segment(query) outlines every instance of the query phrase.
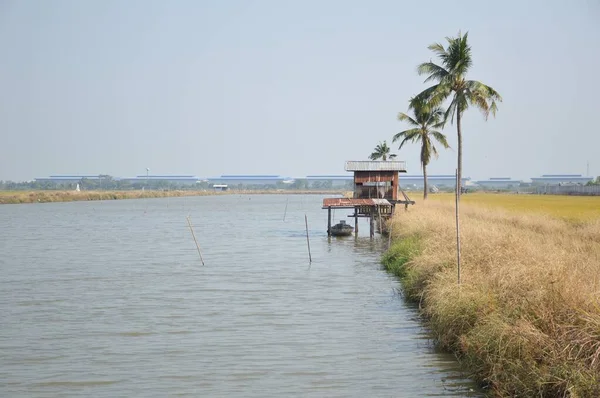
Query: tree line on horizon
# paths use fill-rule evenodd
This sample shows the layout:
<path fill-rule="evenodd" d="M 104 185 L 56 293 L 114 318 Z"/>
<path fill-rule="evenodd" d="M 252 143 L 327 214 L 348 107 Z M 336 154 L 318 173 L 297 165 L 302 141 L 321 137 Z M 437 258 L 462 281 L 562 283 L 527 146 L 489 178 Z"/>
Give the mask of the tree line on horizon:
<path fill-rule="evenodd" d="M 472 107 L 479 109 L 487 121 L 490 114 L 495 116 L 498 102 L 502 102 L 502 97 L 495 89 L 478 81 L 467 79 L 467 74 L 473 63 L 471 47 L 468 43 L 468 32 L 463 35 L 460 31 L 456 37 L 446 37 L 447 46 L 435 42 L 428 47 L 440 62 L 435 64 L 432 60 L 417 65 L 417 75 L 426 75 L 425 83 L 434 82 L 436 83 L 409 99 L 409 113 L 400 112 L 397 116 L 399 121 L 406 123 L 411 127 L 394 135 L 391 142 L 399 142 L 398 150 L 408 143 L 419 143 L 421 147 L 420 154 L 420 162 L 424 177 L 424 200 L 428 195 L 427 167 L 433 157 L 438 158 L 437 143 L 445 149 L 450 148 L 446 137 L 441 131 L 449 120 L 452 125 L 456 120 L 457 138 L 457 194 L 459 198 L 461 193 L 463 146 L 462 118 L 465 111 Z M 374 152 L 368 157 L 372 160 L 381 160 L 393 159 L 396 155 L 392 154 L 387 142 L 383 141 L 375 147 Z M 449 100 L 449 104 L 444 109 L 444 104 Z"/>

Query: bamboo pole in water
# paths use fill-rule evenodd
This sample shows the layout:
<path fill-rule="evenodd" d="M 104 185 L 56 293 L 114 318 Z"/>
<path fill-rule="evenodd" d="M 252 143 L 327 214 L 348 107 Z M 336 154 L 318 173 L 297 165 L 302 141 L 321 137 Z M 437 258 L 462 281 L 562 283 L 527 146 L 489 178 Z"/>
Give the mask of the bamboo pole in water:
<path fill-rule="evenodd" d="M 194 240 L 198 252 L 203 266 L 205 265 L 201 252 L 201 251 L 196 238 L 195 235 L 189 216 L 187 216 L 186 219 Z"/>
<path fill-rule="evenodd" d="M 288 207 L 289 197 L 287 197 L 286 202 L 284 213 L 283 220 L 285 222 L 287 210 Z"/>
<path fill-rule="evenodd" d="M 305 213 L 305 218 L 306 234 L 308 250 L 309 258 L 309 263 L 312 263 L 312 260 L 310 247 L 309 234 L 308 227 L 307 216 Z"/>

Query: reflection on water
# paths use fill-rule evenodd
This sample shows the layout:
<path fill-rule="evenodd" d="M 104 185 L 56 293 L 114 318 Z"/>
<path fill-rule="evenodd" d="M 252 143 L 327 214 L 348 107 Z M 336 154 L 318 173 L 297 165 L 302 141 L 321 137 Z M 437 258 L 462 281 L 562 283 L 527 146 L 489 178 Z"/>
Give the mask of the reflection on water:
<path fill-rule="evenodd" d="M 367 223 L 360 225 L 363 237 L 326 238 L 326 212 L 321 210 L 321 196 L 289 196 L 286 221 L 282 222 L 286 196 L 228 196 L 0 206 L 0 268 L 2 275 L 0 282 L 0 395 L 36 397 L 91 396 L 287 396 L 479 396 L 471 382 L 463 378 L 452 356 L 436 352 L 419 322 L 415 310 L 405 304 L 397 292 L 398 281 L 381 270 L 378 260 L 386 240 L 369 240 Z M 206 266 L 202 266 L 185 219 L 190 214 Z M 303 215 L 308 215 L 313 263 L 309 264 Z"/>

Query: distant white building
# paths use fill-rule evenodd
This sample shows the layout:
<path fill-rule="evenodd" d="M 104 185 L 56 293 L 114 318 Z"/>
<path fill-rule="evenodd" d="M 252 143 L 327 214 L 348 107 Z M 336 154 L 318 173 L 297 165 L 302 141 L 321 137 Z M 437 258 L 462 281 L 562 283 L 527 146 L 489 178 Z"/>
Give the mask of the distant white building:
<path fill-rule="evenodd" d="M 208 182 L 212 184 L 223 185 L 227 185 L 230 187 L 234 187 L 239 185 L 254 186 L 276 185 L 285 181 L 289 181 L 290 177 L 285 177 L 278 175 L 222 175 L 219 177 L 213 177 L 207 178 Z"/>
<path fill-rule="evenodd" d="M 512 189 L 517 188 L 521 185 L 522 181 L 520 180 L 514 180 L 508 177 L 495 177 L 488 180 L 483 180 L 475 181 L 476 184 L 482 188 L 487 189 Z"/>
<path fill-rule="evenodd" d="M 114 177 L 114 181 L 121 181 L 128 182 L 132 184 L 140 184 L 155 183 L 159 181 L 181 185 L 194 185 L 199 180 L 197 176 L 189 175 L 141 175 L 134 177 Z M 74 185 L 84 180 L 96 181 L 101 180 L 107 176 L 100 175 L 52 175 L 48 177 L 36 178 L 35 181 L 42 182 L 50 182 L 57 185 Z"/>
<path fill-rule="evenodd" d="M 158 182 L 164 182 L 172 184 L 183 185 L 192 185 L 196 184 L 199 180 L 198 176 L 190 175 L 139 175 L 135 177 L 115 178 L 118 180 L 131 183 L 132 184 L 155 184 Z"/>
<path fill-rule="evenodd" d="M 564 175 L 543 175 L 540 177 L 531 177 L 532 185 L 556 185 L 575 184 L 584 185 L 593 180 L 593 177 L 585 177 L 580 174 L 568 174 Z"/>
<path fill-rule="evenodd" d="M 439 188 L 450 188 L 455 187 L 456 183 L 456 175 L 428 175 L 428 178 L 427 178 L 429 186 L 435 186 Z M 424 175 L 400 175 L 400 186 L 404 188 L 409 188 L 422 189 L 424 186 Z M 466 186 L 470 182 L 471 178 L 469 177 L 464 177 L 460 180 L 462 181 L 462 186 Z"/>
<path fill-rule="evenodd" d="M 324 183 L 331 184 L 331 187 L 334 188 L 351 187 L 353 182 L 353 175 L 309 175 L 304 178 L 310 187 L 315 183 Z"/>
<path fill-rule="evenodd" d="M 86 180 L 99 180 L 101 177 L 98 175 L 52 175 L 48 177 L 42 177 L 33 179 L 37 182 L 49 182 L 59 186 L 66 185 L 73 185 L 78 183 L 85 179 Z"/>

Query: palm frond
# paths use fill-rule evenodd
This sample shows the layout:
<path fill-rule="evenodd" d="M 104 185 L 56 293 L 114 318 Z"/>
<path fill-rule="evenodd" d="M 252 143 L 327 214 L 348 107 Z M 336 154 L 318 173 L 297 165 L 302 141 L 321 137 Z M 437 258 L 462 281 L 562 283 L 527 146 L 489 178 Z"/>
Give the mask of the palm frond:
<path fill-rule="evenodd" d="M 452 86 L 450 82 L 443 82 L 435 86 L 437 87 L 432 90 L 428 89 L 424 90 L 423 94 L 428 90 L 429 97 L 427 99 L 430 107 L 437 107 L 441 106 L 452 93 Z"/>
<path fill-rule="evenodd" d="M 440 129 L 438 128 L 443 128 L 445 124 L 444 116 L 445 112 L 440 106 L 433 108 L 428 115 L 427 124 L 429 128 Z"/>
<path fill-rule="evenodd" d="M 442 61 L 442 62 L 445 66 L 445 61 L 446 61 L 448 57 L 448 53 L 447 51 L 442 44 L 438 43 L 434 43 L 430 45 L 429 44 L 428 49 L 435 53 Z"/>
<path fill-rule="evenodd" d="M 400 112 L 397 117 L 399 121 L 403 121 L 407 122 L 412 125 L 417 126 L 419 125 L 419 123 L 406 113 Z"/>
<path fill-rule="evenodd" d="M 437 159 L 439 156 L 438 150 L 437 149 L 433 143 L 431 145 L 431 152 L 434 156 Z"/>
<path fill-rule="evenodd" d="M 439 107 L 434 108 L 431 114 L 432 116 L 432 122 L 436 122 L 442 119 L 444 115 L 444 111 L 441 107 L 437 106 Z"/>
<path fill-rule="evenodd" d="M 439 84 L 436 84 L 425 89 L 421 92 L 412 98 L 409 103 L 411 108 L 413 107 L 413 103 L 417 101 L 429 101 L 429 100 L 439 89 Z"/>
<path fill-rule="evenodd" d="M 488 118 L 490 113 L 495 116 L 497 109 L 497 102 L 501 102 L 502 99 L 498 92 L 492 88 L 478 81 L 465 81 L 466 90 L 465 95 L 467 100 L 481 111 L 486 119 Z"/>
<path fill-rule="evenodd" d="M 466 93 L 466 97 L 469 103 L 477 107 L 481 111 L 484 116 L 486 120 L 488 119 L 490 110 L 490 106 L 488 103 L 487 99 L 483 97 L 480 93 L 468 91 Z"/>
<path fill-rule="evenodd" d="M 468 32 L 463 35 L 459 32 L 457 37 L 447 37 L 448 44 L 447 53 L 447 63 L 444 64 L 450 73 L 459 76 L 464 76 L 470 68 L 472 64 L 471 49 L 468 43 Z"/>
<path fill-rule="evenodd" d="M 469 80 L 465 82 L 465 87 L 470 90 L 480 92 L 484 96 L 490 99 L 495 101 L 502 102 L 502 98 L 498 92 L 491 87 L 484 84 L 478 81 L 473 80 Z"/>
<path fill-rule="evenodd" d="M 402 140 L 398 148 L 399 149 L 401 149 L 404 145 L 406 143 L 410 141 L 414 141 L 417 140 L 420 134 L 420 129 L 416 128 L 406 130 L 399 133 L 395 134 L 393 138 L 393 142 L 398 142 L 401 138 Z"/>
<path fill-rule="evenodd" d="M 423 82 L 426 83 L 431 81 L 435 81 L 439 82 L 443 80 L 449 73 L 446 69 L 430 61 L 425 63 L 420 64 L 417 68 L 417 73 L 420 75 L 426 75 L 424 74 L 430 75 Z"/>
<path fill-rule="evenodd" d="M 438 131 L 430 131 L 430 135 L 432 135 L 435 139 L 438 142 L 446 149 L 450 148 L 450 147 L 447 141 L 447 137 L 445 135 Z"/>
<path fill-rule="evenodd" d="M 409 107 L 412 109 L 422 108 L 422 104 L 426 104 L 429 108 L 434 108 L 438 107 L 446 100 L 448 91 L 446 85 L 441 84 L 437 84 L 427 88 L 412 98 L 409 102 Z"/>

